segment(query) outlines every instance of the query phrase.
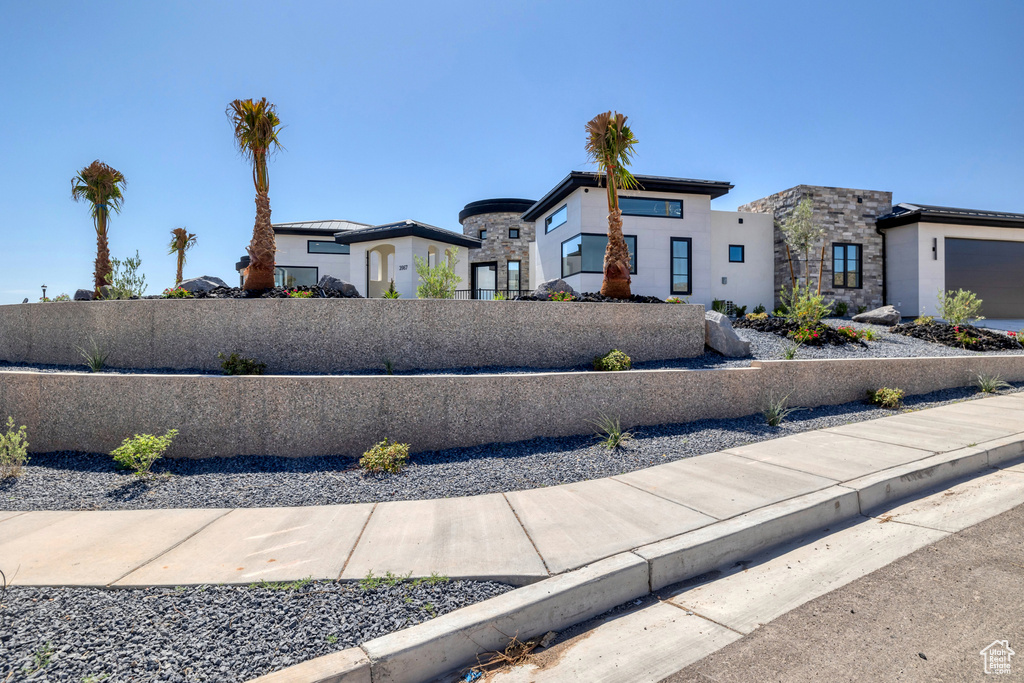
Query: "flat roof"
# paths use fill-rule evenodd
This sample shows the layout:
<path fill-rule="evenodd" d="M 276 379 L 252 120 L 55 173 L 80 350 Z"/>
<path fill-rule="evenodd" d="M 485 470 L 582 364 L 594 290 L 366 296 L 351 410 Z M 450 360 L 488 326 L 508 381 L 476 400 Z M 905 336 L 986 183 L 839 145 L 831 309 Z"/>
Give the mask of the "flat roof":
<path fill-rule="evenodd" d="M 402 221 L 335 233 L 334 239 L 337 243 L 346 244 L 361 242 L 391 239 L 408 236 L 412 236 L 465 247 L 473 249 L 481 247 L 482 243 L 480 239 L 409 219 Z"/>
<path fill-rule="evenodd" d="M 275 234 L 290 235 L 318 235 L 331 236 L 335 233 L 340 231 L 357 229 L 369 226 L 368 224 L 345 220 L 329 219 L 325 220 L 290 222 L 271 224 Z"/>
<path fill-rule="evenodd" d="M 920 204 L 900 203 L 889 213 L 876 219 L 876 224 L 881 230 L 919 222 L 994 227 L 1024 228 L 1024 214 L 959 208 Z"/>
<path fill-rule="evenodd" d="M 726 181 L 719 181 L 640 175 L 634 175 L 640 185 L 639 191 L 667 192 L 685 194 L 701 194 L 708 195 L 713 199 L 727 194 L 734 186 Z M 583 187 L 603 187 L 603 183 L 599 185 L 597 173 L 593 172 L 571 171 L 563 180 L 523 214 L 523 219 L 527 221 L 535 221 L 542 215 L 555 206 L 577 189 Z"/>

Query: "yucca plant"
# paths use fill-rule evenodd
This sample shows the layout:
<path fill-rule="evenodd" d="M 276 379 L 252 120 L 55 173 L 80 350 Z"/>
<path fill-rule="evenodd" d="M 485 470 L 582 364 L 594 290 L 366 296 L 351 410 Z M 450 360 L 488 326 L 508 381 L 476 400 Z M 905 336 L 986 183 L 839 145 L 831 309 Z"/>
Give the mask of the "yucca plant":
<path fill-rule="evenodd" d="M 186 261 L 186 252 L 194 246 L 197 240 L 197 235 L 188 232 L 186 228 L 176 228 L 171 230 L 172 238 L 169 245 L 169 255 L 176 255 L 177 262 L 176 267 L 175 287 L 183 281 L 183 267 Z"/>
<path fill-rule="evenodd" d="M 776 427 L 780 425 L 788 415 L 792 413 L 796 409 L 788 407 L 788 401 L 790 394 L 779 397 L 770 392 L 765 400 L 762 410 L 762 413 L 766 421 L 769 426 Z"/>
<path fill-rule="evenodd" d="M 88 349 L 80 347 L 79 350 L 80 354 L 85 361 L 85 365 L 93 372 L 101 372 L 106 364 L 109 352 L 99 346 L 94 340 L 90 339 L 91 347 Z"/>
<path fill-rule="evenodd" d="M 999 390 L 1012 388 L 1012 386 L 998 375 L 977 374 L 977 378 L 976 385 L 981 393 L 997 393 Z"/>
<path fill-rule="evenodd" d="M 594 426 L 599 430 L 596 435 L 600 440 L 600 445 L 610 450 L 615 450 L 632 439 L 634 435 L 630 432 L 623 430 L 619 419 L 601 415 L 599 419 L 593 422 Z"/>
<path fill-rule="evenodd" d="M 245 277 L 243 288 L 248 291 L 264 290 L 274 288 L 274 279 L 276 246 L 271 221 L 267 159 L 269 152 L 283 148 L 278 139 L 281 123 L 273 104 L 262 98 L 258 101 L 236 99 L 228 105 L 227 114 L 234 128 L 235 142 L 243 157 L 252 164 L 253 181 L 256 191 L 256 217 L 252 240 L 247 250 L 251 262 L 244 272 Z"/>
<path fill-rule="evenodd" d="M 590 161 L 597 164 L 599 184 L 603 177 L 607 188 L 608 216 L 608 240 L 603 267 L 604 277 L 600 293 L 605 296 L 627 300 L 631 295 L 630 256 L 622 230 L 622 222 L 618 194 L 619 189 L 635 189 L 641 186 L 626 167 L 630 165 L 637 140 L 627 123 L 627 116 L 610 110 L 594 117 L 586 126 L 587 141 L 585 147 Z"/>
<path fill-rule="evenodd" d="M 123 174 L 105 163 L 96 160 L 88 166 L 82 169 L 71 180 L 73 201 L 87 201 L 91 206 L 91 213 L 97 238 L 97 253 L 94 265 L 94 284 L 95 294 L 99 295 L 101 287 L 105 285 L 111 270 L 108 235 L 110 212 L 119 213 L 123 200 L 123 191 L 126 186 L 126 180 Z"/>

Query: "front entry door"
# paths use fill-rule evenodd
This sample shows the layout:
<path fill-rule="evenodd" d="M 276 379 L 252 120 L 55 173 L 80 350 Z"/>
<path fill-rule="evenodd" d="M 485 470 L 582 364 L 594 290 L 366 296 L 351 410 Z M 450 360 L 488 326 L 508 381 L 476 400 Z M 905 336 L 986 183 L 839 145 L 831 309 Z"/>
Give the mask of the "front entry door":
<path fill-rule="evenodd" d="M 497 285 L 497 265 L 495 261 L 491 263 L 479 263 L 473 265 L 472 276 L 473 299 L 493 299 Z"/>

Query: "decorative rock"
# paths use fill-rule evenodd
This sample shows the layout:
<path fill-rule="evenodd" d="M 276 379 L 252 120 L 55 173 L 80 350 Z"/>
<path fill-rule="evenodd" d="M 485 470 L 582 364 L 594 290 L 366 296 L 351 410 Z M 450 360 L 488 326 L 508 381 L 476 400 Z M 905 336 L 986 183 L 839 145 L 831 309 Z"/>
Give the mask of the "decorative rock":
<path fill-rule="evenodd" d="M 340 279 L 329 275 L 325 275 L 319 280 L 318 285 L 322 288 L 341 292 L 345 297 L 352 298 L 362 298 L 355 286 Z"/>
<path fill-rule="evenodd" d="M 78 289 L 75 293 L 73 297 L 75 301 L 89 301 L 93 300 L 94 296 L 94 292 L 92 290 Z"/>
<path fill-rule="evenodd" d="M 219 278 L 212 276 L 202 276 L 182 281 L 179 287 L 191 292 L 201 291 L 205 292 L 220 287 L 228 287 L 227 283 Z"/>
<path fill-rule="evenodd" d="M 546 299 L 553 293 L 561 293 L 568 292 L 578 299 L 580 298 L 580 294 L 563 280 L 558 278 L 542 282 L 535 290 L 533 295 L 540 299 Z"/>
<path fill-rule="evenodd" d="M 726 315 L 715 311 L 705 311 L 705 345 L 727 357 L 742 357 L 751 355 L 751 343 L 739 338 Z"/>
<path fill-rule="evenodd" d="M 901 314 L 893 306 L 890 305 L 855 315 L 852 319 L 855 322 L 891 326 L 899 324 L 901 319 Z"/>
<path fill-rule="evenodd" d="M 24 298 L 22 303 L 25 304 L 29 303 L 29 299 L 28 298 Z"/>

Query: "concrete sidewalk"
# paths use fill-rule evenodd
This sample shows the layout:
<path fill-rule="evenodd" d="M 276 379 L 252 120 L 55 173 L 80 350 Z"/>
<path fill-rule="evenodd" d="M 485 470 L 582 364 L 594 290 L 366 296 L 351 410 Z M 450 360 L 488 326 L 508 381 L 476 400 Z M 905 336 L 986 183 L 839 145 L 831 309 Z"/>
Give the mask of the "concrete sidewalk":
<path fill-rule="evenodd" d="M 863 488 L 875 477 L 890 476 L 902 467 L 950 451 L 963 450 L 963 461 L 992 443 L 1024 441 L 1024 395 L 1015 393 L 792 436 L 687 459 L 615 477 L 525 491 L 451 499 L 312 507 L 78 512 L 0 512 L 0 567 L 15 585 L 141 586 L 293 580 L 310 576 L 317 579 L 357 579 L 371 572 L 498 580 L 522 586 L 648 544 L 675 537 L 787 500 L 824 490 Z"/>

